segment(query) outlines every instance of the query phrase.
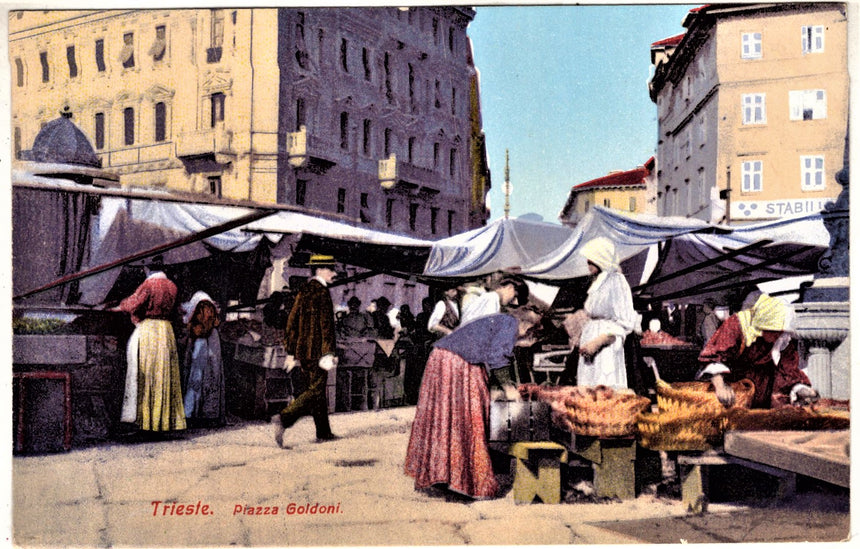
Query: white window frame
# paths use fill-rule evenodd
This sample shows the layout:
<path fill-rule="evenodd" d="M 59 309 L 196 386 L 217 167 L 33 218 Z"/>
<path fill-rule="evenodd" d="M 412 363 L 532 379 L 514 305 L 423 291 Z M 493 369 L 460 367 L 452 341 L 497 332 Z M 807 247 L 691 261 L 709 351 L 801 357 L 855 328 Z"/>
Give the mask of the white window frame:
<path fill-rule="evenodd" d="M 742 162 L 741 170 L 741 192 L 761 192 L 763 189 L 763 160 L 749 160 Z"/>
<path fill-rule="evenodd" d="M 766 115 L 766 94 L 762 93 L 741 94 L 742 112 L 742 121 L 743 125 L 751 125 L 766 124 L 767 120 Z"/>
<path fill-rule="evenodd" d="M 760 59 L 762 56 L 762 37 L 761 32 L 748 32 L 742 33 L 741 40 L 741 59 Z"/>
<path fill-rule="evenodd" d="M 810 89 L 806 90 L 793 90 L 789 91 L 790 120 L 795 121 L 809 120 L 804 117 L 804 111 L 811 110 L 812 114 L 811 120 L 823 119 L 827 119 L 827 103 L 826 90 L 822 89 Z"/>
<path fill-rule="evenodd" d="M 824 156 L 822 155 L 800 155 L 801 182 L 801 189 L 805 191 L 823 190 L 826 186 Z"/>
<path fill-rule="evenodd" d="M 802 52 L 803 54 L 814 53 L 824 53 L 824 25 L 807 25 L 802 27 L 801 32 Z"/>

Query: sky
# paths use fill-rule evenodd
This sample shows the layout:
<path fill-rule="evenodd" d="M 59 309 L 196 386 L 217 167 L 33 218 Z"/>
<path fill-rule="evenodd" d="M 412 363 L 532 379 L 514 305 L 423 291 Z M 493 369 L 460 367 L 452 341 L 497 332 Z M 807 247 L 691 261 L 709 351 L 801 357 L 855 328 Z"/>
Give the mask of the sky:
<path fill-rule="evenodd" d="M 477 6 L 475 18 L 466 30 L 473 43 L 474 61 L 480 75 L 482 114 L 492 180 L 490 195 L 491 221 L 503 217 L 505 152 L 509 150 L 512 218 L 534 212 L 549 222 L 556 222 L 572 186 L 605 175 L 611 171 L 634 169 L 656 154 L 657 132 L 657 107 L 650 99 L 647 86 L 650 76 L 650 44 L 685 31 L 681 23 L 688 10 L 702 4 L 663 5 L 515 6 Z"/>

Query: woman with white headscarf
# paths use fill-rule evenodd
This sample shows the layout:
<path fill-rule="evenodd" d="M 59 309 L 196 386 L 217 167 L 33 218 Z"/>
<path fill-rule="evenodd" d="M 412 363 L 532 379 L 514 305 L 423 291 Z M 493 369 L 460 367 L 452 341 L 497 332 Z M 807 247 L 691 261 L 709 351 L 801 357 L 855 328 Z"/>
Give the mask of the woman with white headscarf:
<path fill-rule="evenodd" d="M 225 399 L 224 378 L 220 339 L 217 327 L 220 323 L 217 306 L 210 296 L 204 292 L 198 290 L 190 300 L 182 305 L 183 321 L 188 330 L 188 343 L 184 360 L 183 378 L 185 390 L 184 405 L 186 417 L 202 424 L 212 426 L 225 424 Z"/>
<path fill-rule="evenodd" d="M 582 328 L 579 347 L 580 357 L 577 372 L 577 384 L 586 386 L 605 385 L 616 388 L 628 387 L 624 349 L 624 340 L 633 330 L 639 318 L 633 307 L 631 288 L 619 268 L 615 247 L 608 238 L 598 237 L 587 242 L 579 252 L 588 262 L 589 272 L 594 279 L 589 288 L 588 295 L 583 308 L 588 317 Z"/>
<path fill-rule="evenodd" d="M 789 403 L 805 402 L 817 398 L 818 394 L 812 387 L 806 374 L 800 369 L 796 343 L 791 337 L 794 312 L 792 307 L 780 299 L 762 294 L 749 309 L 743 310 L 725 320 L 706 344 L 698 357 L 703 366 L 697 377 L 711 379 L 716 395 L 725 406 L 731 406 L 734 402 L 734 394 L 729 382 L 747 378 L 755 384 L 755 390 L 752 403 L 752 408 L 768 408 Z"/>

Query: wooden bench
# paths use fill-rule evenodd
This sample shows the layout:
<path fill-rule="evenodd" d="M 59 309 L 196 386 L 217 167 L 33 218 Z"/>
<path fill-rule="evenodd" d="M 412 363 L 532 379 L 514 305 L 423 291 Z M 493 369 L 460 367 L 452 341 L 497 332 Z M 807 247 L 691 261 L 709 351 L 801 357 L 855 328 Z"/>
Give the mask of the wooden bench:
<path fill-rule="evenodd" d="M 715 451 L 709 451 L 702 454 L 677 454 L 677 461 L 678 471 L 681 483 L 681 499 L 688 512 L 700 514 L 707 511 L 709 484 L 709 468 L 730 465 L 739 465 L 768 474 L 776 478 L 778 482 L 777 497 L 781 499 L 790 497 L 795 493 L 796 483 L 796 474 L 792 472 Z"/>
<path fill-rule="evenodd" d="M 560 444 L 548 441 L 513 442 L 508 448 L 508 453 L 516 459 L 516 463 L 513 486 L 513 494 L 515 503 L 532 503 L 537 500 L 544 503 L 553 504 L 561 503 L 561 465 L 568 462 L 568 450 Z"/>

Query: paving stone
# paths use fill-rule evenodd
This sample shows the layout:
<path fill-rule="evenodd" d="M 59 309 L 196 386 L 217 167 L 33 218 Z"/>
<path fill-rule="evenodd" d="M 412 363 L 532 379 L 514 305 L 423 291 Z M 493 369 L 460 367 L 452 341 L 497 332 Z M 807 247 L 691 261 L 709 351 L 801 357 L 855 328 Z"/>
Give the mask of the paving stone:
<path fill-rule="evenodd" d="M 81 547 L 89 547 L 104 546 L 103 534 L 107 524 L 103 503 L 96 501 L 68 504 L 46 503 L 31 505 L 14 504 L 12 516 L 13 540 L 16 546 L 37 546 L 56 547 L 74 544 Z"/>
<path fill-rule="evenodd" d="M 85 462 L 81 463 L 67 460 L 60 460 L 46 467 L 18 467 L 13 464 L 13 498 L 16 505 L 29 506 L 37 506 L 47 503 L 71 503 L 92 500 L 100 495 L 93 466 Z"/>

